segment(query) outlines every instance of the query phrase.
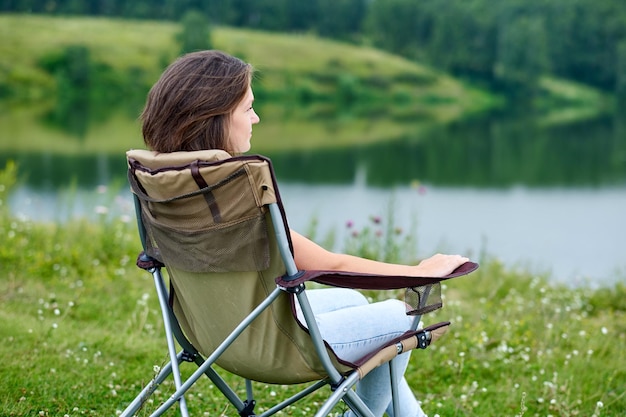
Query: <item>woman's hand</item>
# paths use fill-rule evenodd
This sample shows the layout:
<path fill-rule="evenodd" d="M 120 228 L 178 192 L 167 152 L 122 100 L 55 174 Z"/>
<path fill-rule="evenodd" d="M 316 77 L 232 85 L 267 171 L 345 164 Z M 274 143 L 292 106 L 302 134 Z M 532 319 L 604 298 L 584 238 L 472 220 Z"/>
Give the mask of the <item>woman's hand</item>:
<path fill-rule="evenodd" d="M 469 261 L 469 258 L 458 255 L 452 255 L 436 254 L 422 261 L 417 265 L 413 267 L 415 275 L 426 277 L 442 277 L 448 275 L 461 265 Z"/>

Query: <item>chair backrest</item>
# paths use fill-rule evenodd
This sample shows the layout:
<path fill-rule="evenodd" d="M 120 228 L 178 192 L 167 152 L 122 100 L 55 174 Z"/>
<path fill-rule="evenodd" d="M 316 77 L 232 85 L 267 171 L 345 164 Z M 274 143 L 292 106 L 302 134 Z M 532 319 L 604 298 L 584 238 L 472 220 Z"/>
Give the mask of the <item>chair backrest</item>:
<path fill-rule="evenodd" d="M 171 303 L 180 325 L 191 342 L 202 354 L 209 355 L 242 320 L 276 288 L 276 278 L 285 274 L 285 267 L 279 252 L 274 231 L 274 221 L 288 229 L 270 161 L 262 156 L 231 156 L 223 151 L 178 152 L 165 154 L 142 150 L 127 151 L 129 181 L 141 204 L 141 217 L 146 233 L 145 252 L 166 265 L 171 285 Z M 305 328 L 294 317 L 293 296 L 283 292 L 274 303 L 254 321 L 217 361 L 222 368 L 249 379 L 269 383 L 300 383 L 322 378 L 326 375 Z M 272 219 L 266 206 L 277 202 L 283 219 Z M 341 370 L 346 372 L 352 368 L 341 363 L 328 347 L 333 363 Z"/>

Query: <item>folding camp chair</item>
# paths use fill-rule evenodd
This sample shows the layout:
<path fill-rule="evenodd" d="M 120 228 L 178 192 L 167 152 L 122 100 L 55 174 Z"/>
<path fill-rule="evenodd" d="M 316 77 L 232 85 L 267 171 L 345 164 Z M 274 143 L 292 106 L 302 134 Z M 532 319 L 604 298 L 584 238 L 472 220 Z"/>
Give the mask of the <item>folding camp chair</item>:
<path fill-rule="evenodd" d="M 270 416 L 325 387 L 329 388 L 327 397 L 314 415 L 326 416 L 341 400 L 359 416 L 374 416 L 352 388 L 371 370 L 410 349 L 425 348 L 444 333 L 449 322 L 418 329 L 421 315 L 441 307 L 440 281 L 464 275 L 477 268 L 477 264 L 468 262 L 448 276 L 441 278 L 395 277 L 332 271 L 299 271 L 295 266 L 288 226 L 270 160 L 260 156 L 231 156 L 223 151 L 215 150 L 161 154 L 143 150 L 132 150 L 127 153 L 129 182 L 135 197 L 137 216 L 143 249 L 136 264 L 152 273 L 162 311 L 170 361 L 141 392 L 121 415 L 126 417 L 135 415 L 157 388 L 172 375 L 176 391 L 154 411 L 153 416 L 161 415 L 178 401 L 181 415 L 188 416 L 185 394 L 204 373 L 242 416 L 256 416 L 252 381 L 274 384 L 292 384 L 309 383 L 300 392 L 269 407 L 260 416 Z M 360 289 L 405 289 L 411 307 L 407 313 L 415 316 L 413 329 L 355 362 L 340 360 L 320 335 L 305 289 L 309 281 L 332 286 Z M 243 400 L 225 381 L 224 370 L 244 379 L 247 397 Z M 196 363 L 199 368 L 184 381 L 178 366 L 185 361 Z M 395 375 L 390 365 L 392 395 L 396 390 L 400 375 Z M 394 415 L 401 416 L 400 405 L 393 394 Z M 300 306 L 305 324 L 296 318 L 296 302 Z M 170 281 L 168 287 L 161 273 L 164 266 Z M 176 341 L 182 349 L 177 353 Z"/>

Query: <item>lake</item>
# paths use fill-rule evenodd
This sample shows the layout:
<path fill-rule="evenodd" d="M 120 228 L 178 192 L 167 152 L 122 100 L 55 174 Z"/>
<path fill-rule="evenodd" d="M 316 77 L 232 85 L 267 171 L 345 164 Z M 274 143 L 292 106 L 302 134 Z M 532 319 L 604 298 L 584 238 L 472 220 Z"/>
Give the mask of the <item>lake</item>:
<path fill-rule="evenodd" d="M 345 225 L 351 221 L 356 229 L 372 225 L 370 216 L 392 217 L 394 225 L 417 235 L 416 255 L 427 256 L 437 251 L 468 254 L 475 260 L 487 256 L 499 259 L 507 265 L 550 275 L 551 279 L 575 285 L 603 285 L 626 279 L 626 218 L 626 136 L 620 118 L 606 116 L 573 124 L 545 125 L 539 120 L 525 120 L 493 117 L 459 123 L 422 134 L 345 149 L 279 152 L 268 154 L 274 164 L 291 227 L 306 234 L 316 218 L 316 235 L 320 240 L 334 231 L 335 250 L 340 248 L 351 231 Z M 26 178 L 8 202 L 15 215 L 36 220 L 64 221 L 74 216 L 132 215 L 132 202 L 126 186 L 123 152 L 118 155 L 73 156 L 43 155 L 36 152 L 5 153 L 0 160 L 15 159 L 23 167 L 37 167 L 37 171 L 25 172 Z"/>

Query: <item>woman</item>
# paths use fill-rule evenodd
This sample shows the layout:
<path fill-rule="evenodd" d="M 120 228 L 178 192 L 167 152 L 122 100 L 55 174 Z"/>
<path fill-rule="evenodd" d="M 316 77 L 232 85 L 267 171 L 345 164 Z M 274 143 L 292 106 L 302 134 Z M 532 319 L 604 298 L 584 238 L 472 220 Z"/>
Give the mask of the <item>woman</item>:
<path fill-rule="evenodd" d="M 254 96 L 251 87 L 253 67 L 239 59 L 219 51 L 202 51 L 188 54 L 178 59 L 167 68 L 150 92 L 142 116 L 144 141 L 149 148 L 158 152 L 193 151 L 209 149 L 222 149 L 233 155 L 248 152 L 251 146 L 252 127 L 261 120 L 253 108 Z M 399 299 L 370 304 L 358 291 L 343 289 L 321 289 L 307 292 L 323 337 L 339 357 L 349 361 L 359 358 L 366 352 L 400 335 L 411 327 L 412 318 L 406 315 L 405 305 Z M 378 262 L 344 254 L 333 253 L 328 251 L 296 232 L 291 231 L 295 262 L 298 269 L 336 270 L 394 275 L 406 275 L 439 277 L 450 273 L 469 259 L 456 255 L 436 255 L 416 265 L 401 265 Z M 368 374 L 358 385 L 357 393 L 378 417 L 386 412 L 393 417 L 415 417 L 425 415 L 403 377 L 400 388 L 400 398 L 404 416 L 392 416 L 388 367 L 381 366 Z M 410 355 L 408 351 L 393 362 L 404 375 Z"/>

